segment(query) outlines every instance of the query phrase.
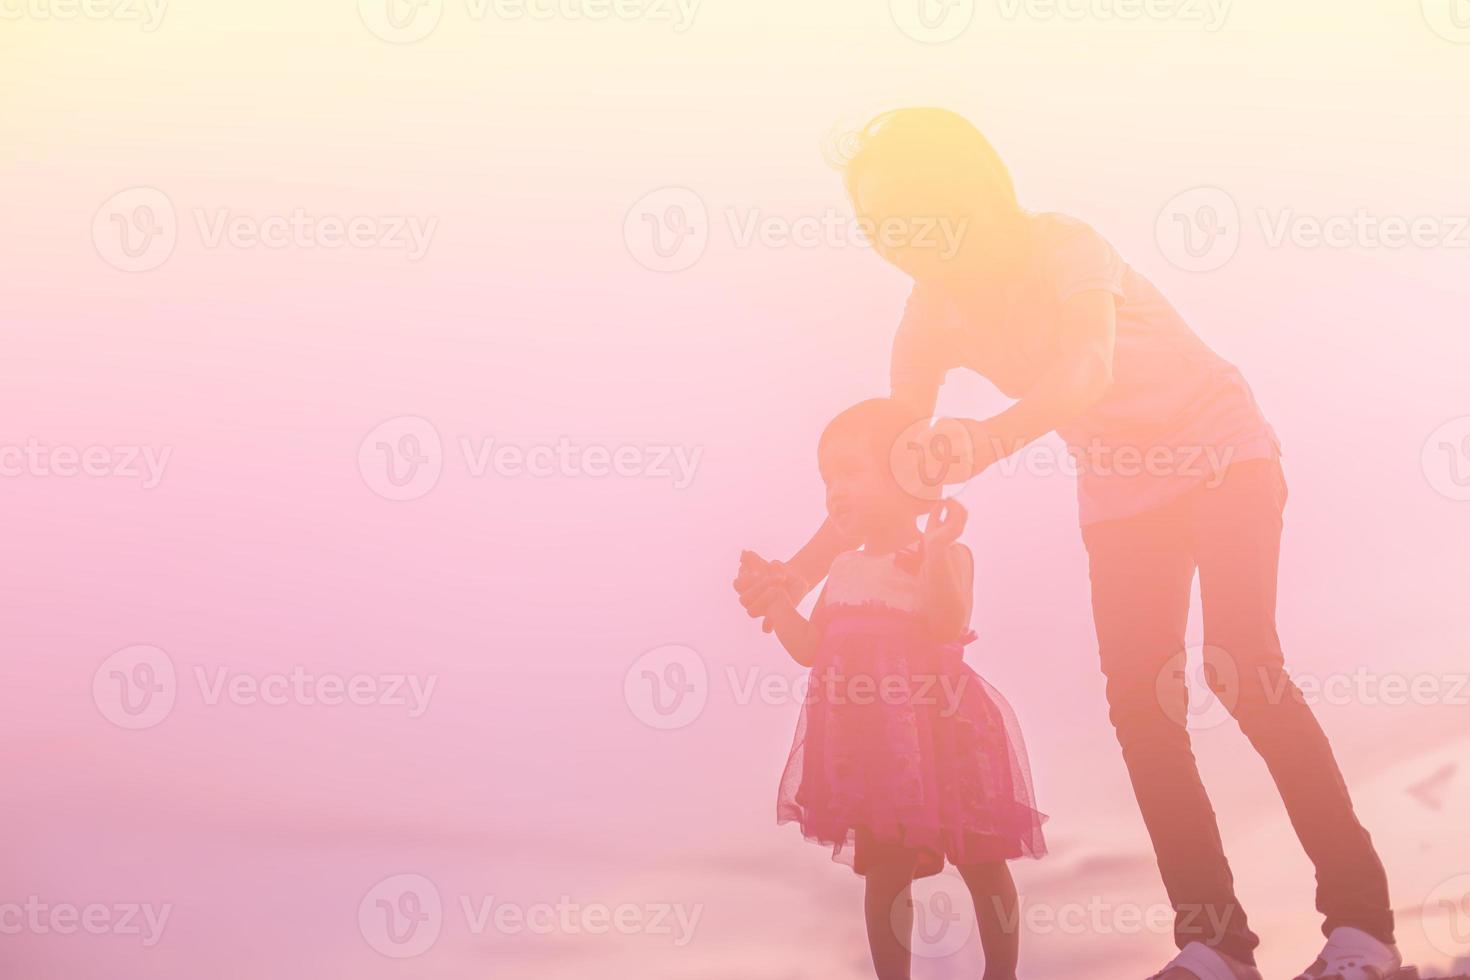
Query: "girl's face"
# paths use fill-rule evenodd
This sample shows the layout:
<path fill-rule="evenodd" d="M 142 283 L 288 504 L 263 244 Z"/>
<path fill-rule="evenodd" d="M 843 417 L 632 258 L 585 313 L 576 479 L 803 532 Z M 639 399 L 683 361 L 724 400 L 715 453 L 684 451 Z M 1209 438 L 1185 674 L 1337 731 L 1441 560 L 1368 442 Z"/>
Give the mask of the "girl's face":
<path fill-rule="evenodd" d="M 824 445 L 819 458 L 819 468 L 827 489 L 826 496 L 828 513 L 833 522 L 845 535 L 862 539 L 875 529 L 893 525 L 909 518 L 907 499 L 894 477 L 866 439 L 851 436 L 834 438 Z"/>

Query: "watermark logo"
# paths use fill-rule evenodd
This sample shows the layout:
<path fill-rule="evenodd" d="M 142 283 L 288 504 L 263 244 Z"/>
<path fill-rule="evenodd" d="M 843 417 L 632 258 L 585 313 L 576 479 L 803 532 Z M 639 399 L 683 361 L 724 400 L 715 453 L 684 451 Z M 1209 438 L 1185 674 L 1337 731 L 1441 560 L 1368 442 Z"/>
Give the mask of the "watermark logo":
<path fill-rule="evenodd" d="M 407 501 L 422 498 L 437 486 L 443 471 L 444 457 L 442 441 L 436 427 L 426 419 L 415 416 L 401 416 L 383 422 L 371 431 L 360 444 L 358 458 L 359 470 L 366 485 L 376 494 L 391 501 Z"/>
<path fill-rule="evenodd" d="M 1470 44 L 1470 0 L 1421 0 L 1424 16 L 1431 29 L 1442 38 L 1457 44 Z"/>
<path fill-rule="evenodd" d="M 1241 690 L 1240 671 L 1233 657 L 1224 649 L 1216 646 L 1204 645 L 1179 651 L 1161 669 L 1156 678 L 1156 691 L 1159 705 L 1170 720 L 1192 731 L 1204 731 L 1216 728 L 1230 720 L 1239 701 Z"/>
<path fill-rule="evenodd" d="M 92 231 L 94 245 L 99 255 L 111 266 L 125 272 L 146 272 L 162 266 L 173 254 L 178 238 L 178 222 L 173 203 L 165 193 L 153 187 L 135 187 L 118 192 L 102 204 L 94 216 Z"/>
<path fill-rule="evenodd" d="M 1425 443 L 1422 455 L 1423 470 L 1432 488 L 1448 499 L 1461 502 L 1470 501 L 1470 415 L 1448 421 L 1436 430 Z"/>
<path fill-rule="evenodd" d="M 972 477 L 976 460 L 975 446 L 969 431 L 959 419 L 941 418 L 936 420 L 922 419 L 914 422 L 903 430 L 890 448 L 890 470 L 901 488 L 915 499 L 933 503 L 960 491 Z"/>
<path fill-rule="evenodd" d="M 1470 951 L 1470 874 L 1461 874 L 1442 882 L 1430 895 L 1424 904 L 1422 920 L 1426 938 L 1437 951 L 1449 957 L 1466 956 Z"/>
<path fill-rule="evenodd" d="M 174 708 L 178 690 L 177 674 L 169 655 L 155 646 L 139 645 L 125 648 L 112 654 L 98 667 L 93 676 L 92 692 L 94 704 L 105 719 L 121 728 L 135 730 L 152 728 L 166 719 Z"/>
<path fill-rule="evenodd" d="M 626 215 L 624 223 L 624 240 L 631 255 L 639 264 L 652 271 L 670 273 L 688 270 L 702 258 L 709 244 L 711 228 L 708 210 L 702 198 L 688 188 L 670 187 L 653 191 L 636 202 Z"/>
<path fill-rule="evenodd" d="M 913 955 L 925 959 L 943 959 L 953 956 L 965 947 L 977 927 L 969 891 L 961 879 L 949 872 L 916 880 L 911 889 L 912 908 L 907 907 L 911 896 L 901 893 L 892 906 L 890 920 L 900 941 Z M 904 929 L 911 917 L 912 929 Z"/>
<path fill-rule="evenodd" d="M 371 948 L 385 957 L 401 959 L 417 957 L 428 951 L 439 939 L 443 926 L 443 905 L 439 889 L 429 878 L 418 874 L 398 874 L 385 879 L 372 887 L 359 903 L 358 918 L 360 932 Z"/>
<path fill-rule="evenodd" d="M 1239 207 L 1231 195 L 1218 187 L 1199 187 L 1181 193 L 1168 202 L 1158 216 L 1155 233 L 1160 251 L 1177 267 L 1189 272 L 1210 272 L 1224 267 L 1237 253 L 1242 240 L 1242 225 Z"/>
<path fill-rule="evenodd" d="M 942 44 L 956 39 L 969 29 L 975 18 L 977 6 L 976 0 L 889 0 L 890 13 L 896 26 L 911 39 L 924 44 Z"/>
<path fill-rule="evenodd" d="M 686 646 L 670 644 L 646 652 L 631 665 L 624 678 L 624 699 L 634 717 L 651 728 L 664 731 L 680 729 L 692 724 L 700 717 L 708 702 L 710 691 L 709 671 L 704 658 L 696 651 Z"/>
<path fill-rule="evenodd" d="M 380 39 L 393 44 L 411 44 L 423 40 L 435 31 L 442 19 L 444 11 L 444 0 L 358 0 L 359 16 L 366 27 Z"/>

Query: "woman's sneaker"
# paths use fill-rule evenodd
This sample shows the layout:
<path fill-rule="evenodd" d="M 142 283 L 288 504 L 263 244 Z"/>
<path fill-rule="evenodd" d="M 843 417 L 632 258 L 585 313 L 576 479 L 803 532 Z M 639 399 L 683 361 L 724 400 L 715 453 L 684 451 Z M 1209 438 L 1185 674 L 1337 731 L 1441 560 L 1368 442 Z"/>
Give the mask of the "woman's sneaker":
<path fill-rule="evenodd" d="M 1363 931 L 1348 927 L 1341 927 L 1333 930 L 1321 955 L 1307 970 L 1297 976 L 1296 980 L 1418 980 L 1418 969 L 1403 967 L 1401 955 L 1396 947 L 1385 944 Z"/>
<path fill-rule="evenodd" d="M 1260 972 L 1254 967 L 1235 960 L 1204 944 L 1194 942 L 1185 947 L 1176 958 L 1149 980 L 1262 980 Z"/>

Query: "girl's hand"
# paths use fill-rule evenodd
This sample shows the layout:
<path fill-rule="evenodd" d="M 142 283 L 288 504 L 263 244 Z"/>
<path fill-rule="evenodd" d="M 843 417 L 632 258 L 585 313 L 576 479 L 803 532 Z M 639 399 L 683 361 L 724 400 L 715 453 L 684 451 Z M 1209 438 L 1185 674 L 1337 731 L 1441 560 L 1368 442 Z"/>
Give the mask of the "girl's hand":
<path fill-rule="evenodd" d="M 955 500 L 947 499 L 939 502 L 930 512 L 923 535 L 923 539 L 926 550 L 931 549 L 938 550 L 949 546 L 958 540 L 967 523 L 968 515 L 967 510 Z"/>
<path fill-rule="evenodd" d="M 752 609 L 756 599 L 770 587 L 772 575 L 772 563 L 752 551 L 741 552 L 739 569 L 733 585 L 740 598 L 741 603 L 752 616 L 758 615 Z"/>
<path fill-rule="evenodd" d="M 765 619 L 772 610 L 783 603 L 798 604 L 809 589 L 784 563 L 768 561 L 754 552 L 742 552 L 739 572 L 733 584 L 746 611 L 751 617 Z M 765 631 L 770 632 L 772 628 L 769 619 L 762 624 Z"/>

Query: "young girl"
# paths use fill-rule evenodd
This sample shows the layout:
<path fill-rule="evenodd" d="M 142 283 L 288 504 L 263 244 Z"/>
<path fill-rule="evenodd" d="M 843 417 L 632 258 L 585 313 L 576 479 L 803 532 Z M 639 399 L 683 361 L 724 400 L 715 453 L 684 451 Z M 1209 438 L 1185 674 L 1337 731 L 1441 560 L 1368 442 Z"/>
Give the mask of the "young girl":
<path fill-rule="evenodd" d="M 972 606 L 973 558 L 958 540 L 967 515 L 953 500 L 935 507 L 922 534 L 916 520 L 926 506 L 904 491 L 894 473 L 892 449 L 911 420 L 899 403 L 876 398 L 845 411 L 824 431 L 817 449 L 830 517 L 863 547 L 837 558 L 809 623 L 786 596 L 772 603 L 766 622 L 796 662 L 812 668 L 811 683 L 778 797 L 778 823 L 798 822 L 806 838 L 832 847 L 834 855 L 866 878 L 865 916 L 873 960 L 879 980 L 909 980 L 912 919 L 911 881 L 939 873 L 947 860 L 957 867 L 972 896 L 986 963 L 985 980 L 1014 980 L 1018 953 L 1017 896 L 1006 860 L 1043 855 L 1042 816 L 1034 808 L 1022 741 L 1007 704 L 962 661 L 962 646 L 975 637 L 968 629 Z M 747 569 L 765 561 L 748 552 L 741 558 Z"/>

